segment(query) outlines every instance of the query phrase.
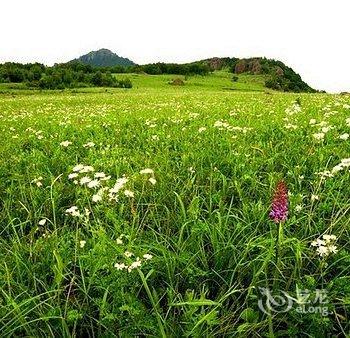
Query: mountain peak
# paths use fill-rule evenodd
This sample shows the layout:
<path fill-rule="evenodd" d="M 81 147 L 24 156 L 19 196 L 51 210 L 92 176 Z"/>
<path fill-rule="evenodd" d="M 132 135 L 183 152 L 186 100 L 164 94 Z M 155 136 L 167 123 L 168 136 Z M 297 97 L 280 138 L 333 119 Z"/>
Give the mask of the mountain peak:
<path fill-rule="evenodd" d="M 92 51 L 74 60 L 82 63 L 94 66 L 101 67 L 108 67 L 120 65 L 121 66 L 127 66 L 134 65 L 134 62 L 127 58 L 121 57 L 116 54 L 110 50 L 105 48 L 100 49 L 95 51 Z"/>

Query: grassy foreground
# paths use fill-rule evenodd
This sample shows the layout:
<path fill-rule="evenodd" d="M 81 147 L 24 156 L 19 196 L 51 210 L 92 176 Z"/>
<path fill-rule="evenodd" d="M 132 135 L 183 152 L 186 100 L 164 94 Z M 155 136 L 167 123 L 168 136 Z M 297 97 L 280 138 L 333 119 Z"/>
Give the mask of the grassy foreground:
<path fill-rule="evenodd" d="M 350 97 L 321 94 L 299 94 L 265 93 L 258 78 L 254 84 L 245 84 L 243 76 L 235 85 L 223 74 L 216 74 L 213 78 L 191 78 L 183 88 L 167 85 L 168 77 L 134 75 L 134 89 L 78 92 L 13 93 L 0 95 L 0 288 L 0 335 L 38 337 L 122 337 L 141 336 L 163 337 L 302 336 L 319 337 L 350 335 L 350 266 L 349 232 L 350 228 L 350 142 L 346 135 L 350 132 Z M 285 180 L 289 191 L 289 214 L 286 222 L 275 224 L 268 216 L 275 186 L 281 180 Z M 255 89 L 261 92 L 227 91 L 226 87 L 244 90 Z"/>

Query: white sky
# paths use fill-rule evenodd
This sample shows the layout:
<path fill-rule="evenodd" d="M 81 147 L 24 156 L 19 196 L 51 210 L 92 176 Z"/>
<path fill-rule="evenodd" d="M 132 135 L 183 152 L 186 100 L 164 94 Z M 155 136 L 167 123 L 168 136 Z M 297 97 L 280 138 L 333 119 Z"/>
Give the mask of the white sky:
<path fill-rule="evenodd" d="M 64 62 L 96 49 L 107 48 L 140 64 L 160 61 L 169 62 L 183 62 L 216 56 L 232 56 L 239 57 L 264 56 L 281 60 L 301 74 L 302 78 L 316 89 L 324 89 L 331 92 L 350 90 L 350 0 L 242 0 L 238 1 L 220 0 L 211 1 L 201 0 L 114 0 L 84 1 L 76 0 L 0 0 L 0 63 L 5 61 L 32 62 L 36 61 L 51 65 L 56 62 Z"/>

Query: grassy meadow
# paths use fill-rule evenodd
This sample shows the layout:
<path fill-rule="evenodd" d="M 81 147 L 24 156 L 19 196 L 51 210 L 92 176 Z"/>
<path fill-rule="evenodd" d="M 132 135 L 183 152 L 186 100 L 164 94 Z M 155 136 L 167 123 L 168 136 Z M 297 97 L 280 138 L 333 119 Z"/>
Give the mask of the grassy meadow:
<path fill-rule="evenodd" d="M 231 82 L 232 73 L 218 72 L 208 76 L 186 78 L 184 86 L 170 86 L 171 76 L 132 75 L 133 89 L 83 89 L 60 91 L 31 91 L 5 85 L 0 88 L 0 287 L 0 336 L 44 337 L 301 337 L 346 336 L 350 334 L 350 244 L 350 158 L 350 97 L 325 94 L 292 94 L 266 91 L 259 76 L 240 75 L 237 82 Z M 287 221 L 277 224 L 268 218 L 276 184 L 282 180 L 288 187 L 289 211 Z M 316 301 L 320 289 L 328 296 L 318 300 L 327 313 L 300 307 Z M 275 299 L 261 294 L 262 288 L 271 290 Z M 307 291 L 310 297 L 301 297 Z"/>

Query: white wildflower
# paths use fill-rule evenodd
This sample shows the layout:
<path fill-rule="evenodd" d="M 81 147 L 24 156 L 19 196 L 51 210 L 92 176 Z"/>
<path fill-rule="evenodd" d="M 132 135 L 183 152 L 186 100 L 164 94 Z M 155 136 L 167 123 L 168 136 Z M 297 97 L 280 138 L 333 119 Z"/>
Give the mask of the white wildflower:
<path fill-rule="evenodd" d="M 109 189 L 110 196 L 111 198 L 116 197 L 112 195 L 115 195 L 119 193 L 119 192 L 128 181 L 129 180 L 125 177 L 124 177 L 117 179 L 115 185 L 114 184 L 113 188 Z"/>
<path fill-rule="evenodd" d="M 332 168 L 332 173 L 336 173 L 342 170 L 343 170 L 343 166 L 340 164 L 337 165 Z"/>
<path fill-rule="evenodd" d="M 89 142 L 85 144 L 82 146 L 86 148 L 91 148 L 95 146 L 95 143 L 93 142 Z"/>
<path fill-rule="evenodd" d="M 83 166 L 83 168 L 79 171 L 82 173 L 86 173 L 95 171 L 93 170 L 95 169 L 91 166 Z"/>
<path fill-rule="evenodd" d="M 337 246 L 333 245 L 329 245 L 328 248 L 329 253 L 334 253 L 334 254 L 338 252 Z"/>
<path fill-rule="evenodd" d="M 150 260 L 154 257 L 150 254 L 144 254 L 143 257 L 145 260 Z"/>
<path fill-rule="evenodd" d="M 312 194 L 311 197 L 311 201 L 314 201 L 319 200 L 319 196 L 315 194 Z"/>
<path fill-rule="evenodd" d="M 91 183 L 91 179 L 89 177 L 85 176 L 81 178 L 80 181 L 80 185 L 84 185 L 89 183 L 90 181 Z"/>
<path fill-rule="evenodd" d="M 326 170 L 322 172 L 317 172 L 316 174 L 321 176 L 322 178 L 333 177 L 333 175 L 330 171 Z"/>
<path fill-rule="evenodd" d="M 70 179 L 73 179 L 78 177 L 78 173 L 72 173 L 68 175 L 69 180 Z"/>
<path fill-rule="evenodd" d="M 313 137 L 317 140 L 323 140 L 325 135 L 324 133 L 316 133 L 312 135 L 314 136 Z"/>
<path fill-rule="evenodd" d="M 80 164 L 76 165 L 73 169 L 73 172 L 80 172 L 83 168 L 84 170 L 84 165 Z"/>
<path fill-rule="evenodd" d="M 141 169 L 140 174 L 154 174 L 154 171 L 152 169 L 148 168 L 142 170 Z"/>
<path fill-rule="evenodd" d="M 310 119 L 309 124 L 312 125 L 316 124 L 317 120 L 316 122 L 316 119 Z"/>
<path fill-rule="evenodd" d="M 133 262 L 128 268 L 128 272 L 130 272 L 134 269 L 141 267 L 142 262 L 141 261 L 138 256 L 136 259 L 137 260 Z"/>
<path fill-rule="evenodd" d="M 125 251 L 124 254 L 127 258 L 129 258 L 133 256 L 133 253 L 129 251 Z"/>
<path fill-rule="evenodd" d="M 295 210 L 297 212 L 301 212 L 302 208 L 303 209 L 302 205 L 298 204 L 300 205 L 296 205 Z"/>
<path fill-rule="evenodd" d="M 100 202 L 102 199 L 102 195 L 98 193 L 96 194 L 94 194 L 92 198 L 92 201 L 95 203 Z"/>
<path fill-rule="evenodd" d="M 332 128 L 329 126 L 325 127 L 322 127 L 321 129 L 322 133 L 326 133 Z"/>
<path fill-rule="evenodd" d="M 152 177 L 147 180 L 153 185 L 155 185 L 157 181 L 156 180 L 156 179 Z"/>
<path fill-rule="evenodd" d="M 319 246 L 316 250 L 317 252 L 321 257 L 329 255 L 328 254 L 328 248 L 324 246 Z"/>
<path fill-rule="evenodd" d="M 127 266 L 123 263 L 115 263 L 114 267 L 118 270 L 128 269 L 127 268 Z"/>
<path fill-rule="evenodd" d="M 126 197 L 130 197 L 133 198 L 134 196 L 134 192 L 133 192 L 129 190 L 125 190 L 124 193 L 124 194 Z"/>
<path fill-rule="evenodd" d="M 71 207 L 67 209 L 66 209 L 65 213 L 68 214 L 69 214 L 74 217 L 80 217 L 81 215 L 78 209 L 78 207 L 74 206 Z"/>
<path fill-rule="evenodd" d="M 324 240 L 318 239 L 314 241 L 310 244 L 313 246 L 322 246 L 326 245 L 326 242 Z"/>
<path fill-rule="evenodd" d="M 96 172 L 94 176 L 96 179 L 102 179 L 106 177 L 106 174 L 103 172 Z"/>
<path fill-rule="evenodd" d="M 152 169 L 148 168 L 142 170 L 141 169 L 140 174 L 154 174 L 154 171 Z"/>
<path fill-rule="evenodd" d="M 318 248 L 315 250 L 320 257 L 325 257 L 329 255 L 330 254 L 334 254 L 338 252 L 337 246 L 334 244 L 337 238 L 335 235 L 332 235 L 324 234 L 321 239 L 319 238 L 312 242 L 311 245 Z"/>
<path fill-rule="evenodd" d="M 38 178 L 33 180 L 31 183 L 34 183 L 38 186 L 36 187 L 41 187 L 43 186 L 42 182 L 43 178 L 41 176 L 39 177 Z"/>
<path fill-rule="evenodd" d="M 345 167 L 349 167 L 350 165 L 350 158 L 346 158 L 341 160 L 341 165 Z"/>
<path fill-rule="evenodd" d="M 95 179 L 93 180 L 92 180 L 87 184 L 88 188 L 95 188 L 99 186 L 100 184 L 101 183 L 97 180 Z"/>
<path fill-rule="evenodd" d="M 69 141 L 64 141 L 60 143 L 61 146 L 66 147 L 67 147 L 73 143 Z"/>

